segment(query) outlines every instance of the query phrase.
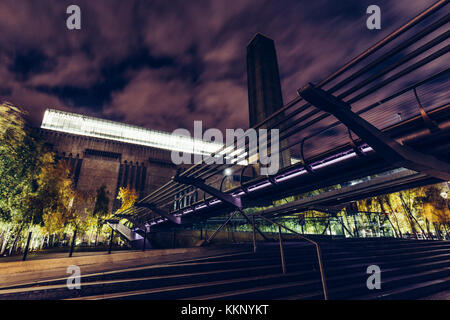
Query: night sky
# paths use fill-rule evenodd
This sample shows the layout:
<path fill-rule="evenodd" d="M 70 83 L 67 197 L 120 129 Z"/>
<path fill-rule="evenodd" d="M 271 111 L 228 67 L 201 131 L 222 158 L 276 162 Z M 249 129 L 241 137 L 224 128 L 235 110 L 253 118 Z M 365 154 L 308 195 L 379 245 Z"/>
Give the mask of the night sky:
<path fill-rule="evenodd" d="M 294 97 L 297 89 L 308 82 L 320 80 L 368 47 L 431 5 L 435 0 L 393 0 L 389 1 L 343 0 L 287 1 L 239 0 L 177 1 L 173 0 L 149 1 L 98 0 L 92 1 L 0 0 L 0 100 L 7 100 L 28 110 L 34 124 L 39 125 L 45 109 L 50 107 L 167 131 L 180 127 L 191 128 L 194 120 L 203 120 L 205 127 L 230 128 L 246 128 L 248 124 L 248 110 L 246 72 L 246 44 L 257 31 L 272 37 L 276 43 L 285 103 Z M 82 30 L 71 31 L 66 28 L 66 7 L 71 4 L 80 5 L 82 14 Z M 382 29 L 373 31 L 366 29 L 366 7 L 371 4 L 378 4 L 382 11 Z"/>

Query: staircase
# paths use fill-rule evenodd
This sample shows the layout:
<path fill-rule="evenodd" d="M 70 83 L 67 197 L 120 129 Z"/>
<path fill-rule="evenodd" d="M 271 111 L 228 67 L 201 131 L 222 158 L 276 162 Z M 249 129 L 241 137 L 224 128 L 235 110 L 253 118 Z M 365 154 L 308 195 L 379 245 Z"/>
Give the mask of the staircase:
<path fill-rule="evenodd" d="M 322 287 L 314 247 L 304 242 L 293 241 L 284 243 L 286 274 L 282 273 L 280 254 L 278 243 L 258 243 L 258 250 L 254 254 L 251 247 L 245 246 L 241 252 L 161 265 L 157 265 L 86 275 L 81 278 L 81 290 L 67 290 L 66 279 L 56 279 L 28 285 L 0 288 L 0 299 L 199 299 L 323 299 Z M 324 263 L 329 299 L 420 299 L 436 293 L 450 291 L 450 241 L 405 240 L 372 238 L 373 239 L 354 239 L 324 240 L 320 241 Z M 368 265 L 378 265 L 381 269 L 381 289 L 368 290 L 366 283 L 369 276 L 366 272 Z"/>
<path fill-rule="evenodd" d="M 139 229 L 133 230 L 115 220 L 108 220 L 107 225 L 111 227 L 114 231 L 118 233 L 122 239 L 129 243 L 132 248 L 137 249 L 142 249 L 144 244 L 144 240 L 143 231 Z M 148 249 L 152 247 L 148 239 L 146 239 L 146 248 Z"/>

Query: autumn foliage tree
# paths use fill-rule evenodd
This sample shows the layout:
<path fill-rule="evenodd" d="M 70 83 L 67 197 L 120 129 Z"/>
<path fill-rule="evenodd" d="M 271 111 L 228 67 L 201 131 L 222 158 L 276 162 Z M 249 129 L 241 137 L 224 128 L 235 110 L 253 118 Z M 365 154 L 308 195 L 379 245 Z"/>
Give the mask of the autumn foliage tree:
<path fill-rule="evenodd" d="M 38 143 L 36 137 L 27 125 L 25 118 L 25 112 L 19 108 L 7 103 L 1 103 L 0 109 L 0 219 L 7 222 L 10 227 L 5 236 L 0 254 L 3 254 L 10 237 L 14 238 L 12 246 L 13 248 L 23 229 L 27 224 L 40 223 L 42 218 L 42 212 L 34 206 L 34 197 L 36 197 L 38 190 L 37 176 L 42 165 L 45 160 L 42 156 L 42 145 Z"/>
<path fill-rule="evenodd" d="M 431 224 L 441 238 L 442 237 L 441 230 L 443 229 L 448 236 L 448 231 L 450 228 L 450 212 L 448 204 L 448 199 L 442 197 L 441 195 L 442 191 L 439 185 L 433 185 L 423 188 L 422 192 L 422 196 L 418 198 L 419 203 L 423 204 L 423 214 L 425 218 L 427 231 L 429 235 L 431 232 Z"/>
<path fill-rule="evenodd" d="M 121 187 L 118 192 L 117 199 L 121 201 L 121 206 L 118 211 L 123 211 L 129 208 L 135 203 L 138 198 L 138 195 L 135 189 L 128 187 Z"/>
<path fill-rule="evenodd" d="M 2 255 L 8 243 L 8 237 L 13 238 L 11 248 L 14 248 L 24 229 L 33 225 L 43 226 L 44 230 L 49 233 L 58 232 L 68 224 L 77 223 L 77 217 L 73 209 L 73 204 L 77 199 L 77 195 L 72 185 L 69 166 L 63 161 L 56 162 L 54 154 L 48 151 L 33 129 L 27 124 L 25 111 L 9 103 L 1 103 L 0 109 L 0 219 L 8 224 L 10 228 L 4 237 L 3 242 Z"/>

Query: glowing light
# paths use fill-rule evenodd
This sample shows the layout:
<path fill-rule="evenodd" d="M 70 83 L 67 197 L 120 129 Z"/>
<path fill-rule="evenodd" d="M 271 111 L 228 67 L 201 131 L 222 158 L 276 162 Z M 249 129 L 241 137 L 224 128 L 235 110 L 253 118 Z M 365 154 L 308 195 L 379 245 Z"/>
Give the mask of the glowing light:
<path fill-rule="evenodd" d="M 210 142 L 200 140 L 185 136 L 177 135 L 173 135 L 169 133 L 121 123 L 57 110 L 47 109 L 45 112 L 41 128 L 67 133 L 111 140 L 141 145 L 173 151 L 184 152 L 194 154 L 208 155 L 219 150 L 223 146 L 220 143 Z"/>

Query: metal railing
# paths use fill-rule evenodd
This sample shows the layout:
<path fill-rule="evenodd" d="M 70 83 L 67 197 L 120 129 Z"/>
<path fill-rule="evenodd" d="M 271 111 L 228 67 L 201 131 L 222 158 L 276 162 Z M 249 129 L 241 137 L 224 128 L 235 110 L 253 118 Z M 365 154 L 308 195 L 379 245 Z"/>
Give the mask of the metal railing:
<path fill-rule="evenodd" d="M 320 274 L 324 299 L 324 300 L 328 300 L 328 293 L 325 274 L 324 268 L 323 266 L 321 250 L 319 244 L 315 241 L 314 241 L 287 227 L 280 224 L 261 215 L 256 215 L 259 217 L 268 222 L 278 226 L 280 249 L 283 273 L 286 273 L 286 268 L 285 263 L 283 245 L 282 246 L 281 228 L 282 228 L 291 232 L 299 236 L 303 240 L 314 245 L 316 249 L 317 260 L 318 260 Z M 255 233 L 253 230 L 253 240 L 254 248 L 256 248 L 256 242 Z M 252 220 L 254 223 L 254 218 Z M 253 229 L 254 231 L 254 224 Z"/>

